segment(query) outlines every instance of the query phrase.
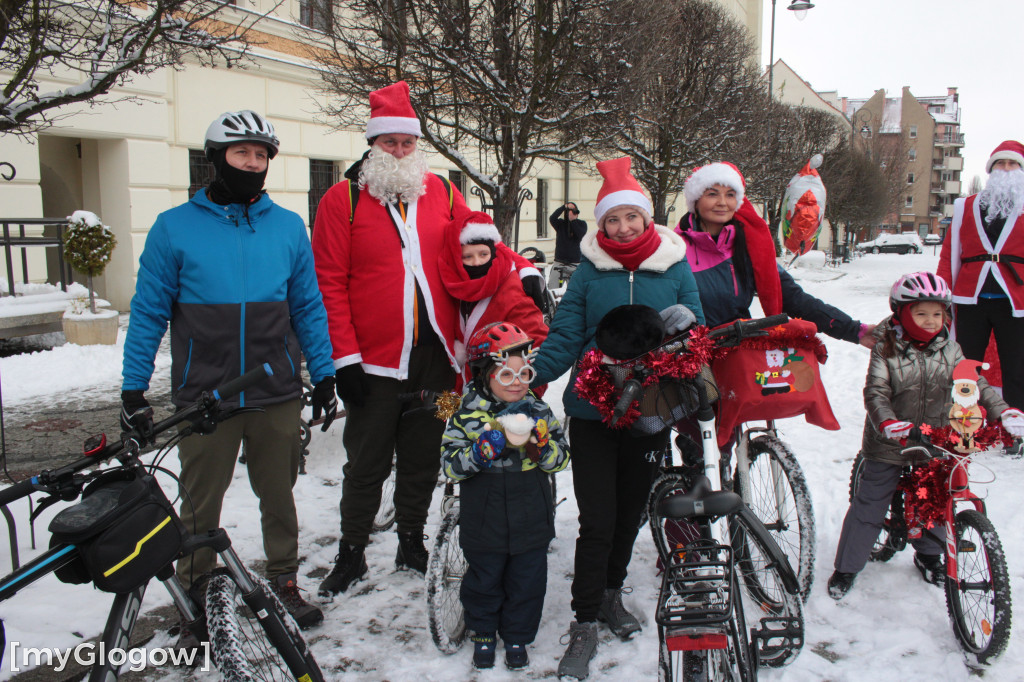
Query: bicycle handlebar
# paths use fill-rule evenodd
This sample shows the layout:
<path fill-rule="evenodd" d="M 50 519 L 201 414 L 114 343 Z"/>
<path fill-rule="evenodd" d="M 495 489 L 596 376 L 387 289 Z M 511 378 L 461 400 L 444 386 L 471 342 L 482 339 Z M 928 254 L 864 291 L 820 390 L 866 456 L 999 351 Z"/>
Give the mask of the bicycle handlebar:
<path fill-rule="evenodd" d="M 428 389 L 423 389 L 418 391 L 405 393 L 399 393 L 396 397 L 397 401 L 404 403 L 419 400 L 427 404 L 431 404 L 434 403 L 440 394 L 438 392 Z"/>
<path fill-rule="evenodd" d="M 0 505 L 4 505 L 27 496 L 38 490 L 55 493 L 68 489 L 68 484 L 79 491 L 83 481 L 73 482 L 75 474 L 100 462 L 129 454 L 129 459 L 135 457 L 137 451 L 127 445 L 133 439 L 127 439 L 108 445 L 98 453 L 84 457 L 56 470 L 43 470 L 39 474 L 0 491 Z M 204 392 L 193 404 L 154 424 L 153 437 L 199 415 L 213 417 L 213 411 L 221 400 L 229 399 L 273 374 L 269 365 L 265 363 L 211 392 Z"/>

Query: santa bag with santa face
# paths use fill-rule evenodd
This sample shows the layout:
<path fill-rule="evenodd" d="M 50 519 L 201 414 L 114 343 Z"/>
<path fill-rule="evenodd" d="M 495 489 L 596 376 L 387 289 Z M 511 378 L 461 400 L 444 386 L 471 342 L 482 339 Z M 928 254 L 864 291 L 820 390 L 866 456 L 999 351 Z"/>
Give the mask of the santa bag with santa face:
<path fill-rule="evenodd" d="M 713 362 L 712 369 L 719 388 L 718 439 L 720 447 L 730 440 L 734 428 L 747 421 L 772 420 L 804 415 L 807 422 L 829 430 L 836 430 L 840 427 L 832 411 L 818 368 L 828 359 L 825 346 L 817 336 L 815 324 L 799 319 L 793 319 L 786 323 L 769 329 L 767 336 L 746 339 L 741 344 Z"/>

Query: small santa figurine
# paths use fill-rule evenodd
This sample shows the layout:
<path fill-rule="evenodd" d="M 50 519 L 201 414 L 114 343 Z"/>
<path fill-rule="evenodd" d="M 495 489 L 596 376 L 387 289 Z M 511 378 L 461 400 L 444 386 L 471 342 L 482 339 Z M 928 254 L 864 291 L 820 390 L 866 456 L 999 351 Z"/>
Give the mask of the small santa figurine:
<path fill-rule="evenodd" d="M 974 444 L 973 435 L 985 422 L 985 410 L 978 404 L 980 395 L 977 381 L 980 370 L 989 368 L 988 363 L 965 359 L 956 364 L 952 376 L 953 380 L 952 395 L 953 403 L 949 412 L 949 422 L 954 431 L 961 435 L 963 441 L 955 446 L 956 450 L 963 453 L 979 451 L 978 447 Z"/>

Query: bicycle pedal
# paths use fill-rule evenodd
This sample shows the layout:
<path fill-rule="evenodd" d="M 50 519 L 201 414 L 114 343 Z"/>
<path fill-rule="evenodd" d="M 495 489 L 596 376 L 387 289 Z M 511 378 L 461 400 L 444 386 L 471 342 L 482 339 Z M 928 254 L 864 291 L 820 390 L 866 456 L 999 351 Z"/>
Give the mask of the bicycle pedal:
<path fill-rule="evenodd" d="M 803 625 L 799 619 L 791 617 L 776 617 L 774 618 L 762 618 L 758 630 L 751 629 L 751 641 L 760 643 L 757 646 L 759 658 L 767 660 L 782 652 L 803 647 L 804 630 Z"/>

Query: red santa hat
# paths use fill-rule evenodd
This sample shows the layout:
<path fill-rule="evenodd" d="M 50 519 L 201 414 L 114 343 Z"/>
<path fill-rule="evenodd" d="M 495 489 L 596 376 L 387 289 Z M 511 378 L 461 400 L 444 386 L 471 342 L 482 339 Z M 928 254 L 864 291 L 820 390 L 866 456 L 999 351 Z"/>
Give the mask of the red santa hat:
<path fill-rule="evenodd" d="M 991 174 L 992 168 L 996 161 L 1005 159 L 1017 162 L 1020 168 L 1024 168 L 1024 146 L 1019 142 L 1012 140 L 1006 140 L 997 146 L 986 163 L 986 172 Z"/>
<path fill-rule="evenodd" d="M 968 383 L 976 384 L 981 370 L 990 368 L 989 363 L 966 359 L 959 362 L 955 367 L 952 374 L 953 384 Z"/>
<path fill-rule="evenodd" d="M 727 162 L 715 162 L 697 169 L 690 175 L 684 186 L 684 196 L 692 213 L 697 201 L 707 189 L 715 185 L 721 185 L 732 189 L 736 191 L 738 205 L 742 203 L 745 192 L 745 180 L 739 170 L 734 164 Z"/>
<path fill-rule="evenodd" d="M 468 213 L 464 218 L 455 221 L 453 229 L 458 231 L 460 245 L 489 242 L 493 244 L 501 243 L 501 236 L 489 214 L 477 211 Z"/>
<path fill-rule="evenodd" d="M 628 156 L 615 159 L 597 162 L 596 166 L 604 181 L 598 194 L 595 209 L 595 218 L 600 228 L 603 218 L 610 210 L 622 206 L 634 206 L 640 209 L 644 214 L 645 224 L 650 223 L 653 210 L 652 205 L 640 185 L 631 173 L 631 160 Z"/>
<path fill-rule="evenodd" d="M 409 85 L 404 81 L 400 81 L 370 93 L 369 97 L 371 112 L 365 135 L 366 139 L 370 140 L 382 134 L 397 133 L 422 137 L 420 122 L 411 104 Z"/>

